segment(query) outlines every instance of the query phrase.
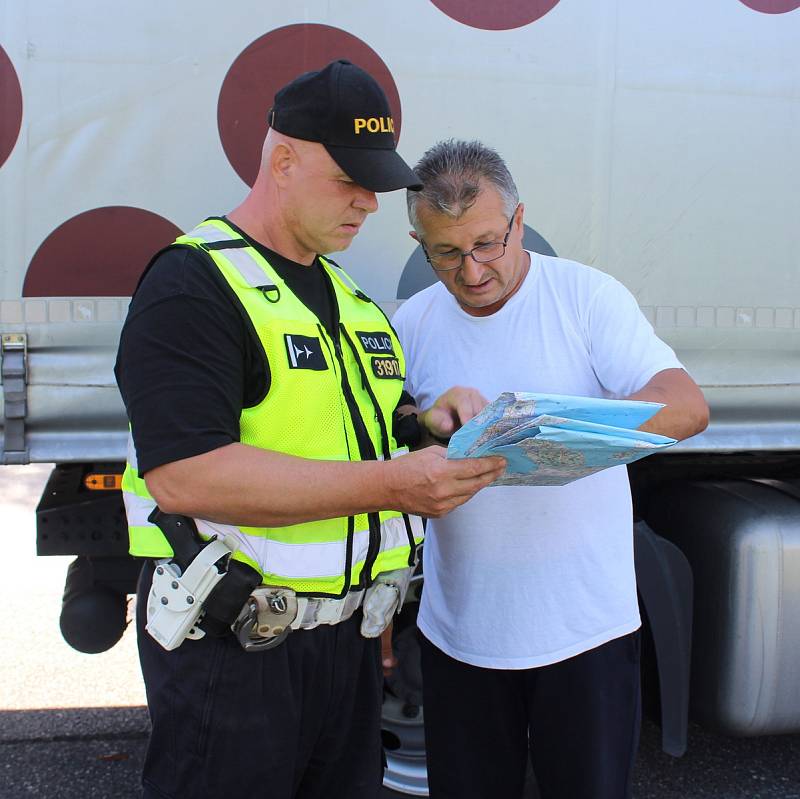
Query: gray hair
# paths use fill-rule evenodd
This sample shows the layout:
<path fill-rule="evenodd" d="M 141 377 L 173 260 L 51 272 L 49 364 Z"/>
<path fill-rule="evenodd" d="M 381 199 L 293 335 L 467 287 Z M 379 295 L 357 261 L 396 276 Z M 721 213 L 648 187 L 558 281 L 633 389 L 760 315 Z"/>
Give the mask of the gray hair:
<path fill-rule="evenodd" d="M 504 161 L 497 152 L 478 141 L 466 141 L 450 139 L 436 144 L 426 152 L 414 168 L 423 186 L 420 191 L 407 191 L 407 203 L 409 219 L 416 232 L 420 232 L 417 208 L 421 202 L 434 211 L 457 219 L 474 204 L 481 190 L 481 182 L 485 181 L 496 188 L 502 199 L 506 215 L 510 220 L 519 202 L 519 194 L 513 179 Z"/>

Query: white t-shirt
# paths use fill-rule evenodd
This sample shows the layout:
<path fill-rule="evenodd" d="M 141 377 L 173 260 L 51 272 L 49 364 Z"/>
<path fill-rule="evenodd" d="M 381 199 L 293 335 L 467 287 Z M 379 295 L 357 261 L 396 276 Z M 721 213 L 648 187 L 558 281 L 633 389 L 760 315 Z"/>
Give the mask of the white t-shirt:
<path fill-rule="evenodd" d="M 481 667 L 515 669 L 545 665 L 572 657 L 640 627 L 634 570 L 631 499 L 625 466 L 613 467 L 561 487 L 489 487 L 443 518 L 429 521 L 424 552 L 425 584 L 418 621 L 422 634 L 451 657 Z M 406 387 L 423 410 L 454 384 L 475 387 L 490 401 L 506 390 L 617 398 L 639 391 L 659 370 L 682 367 L 672 350 L 656 336 L 630 293 L 614 278 L 590 267 L 571 261 L 531 253 L 531 268 L 518 292 L 496 313 L 485 318 L 467 315 L 440 282 L 404 302 L 393 319 L 407 358 Z"/>

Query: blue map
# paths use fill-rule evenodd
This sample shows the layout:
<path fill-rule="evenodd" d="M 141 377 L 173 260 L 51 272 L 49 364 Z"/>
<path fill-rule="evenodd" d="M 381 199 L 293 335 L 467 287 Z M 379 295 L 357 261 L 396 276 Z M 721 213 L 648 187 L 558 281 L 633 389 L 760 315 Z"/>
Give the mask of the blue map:
<path fill-rule="evenodd" d="M 675 444 L 676 439 L 636 430 L 664 406 L 659 403 L 505 391 L 451 437 L 447 457 L 455 459 L 499 455 L 507 459 L 506 472 L 491 485 L 557 486 L 566 484 L 609 467 L 629 463 Z"/>

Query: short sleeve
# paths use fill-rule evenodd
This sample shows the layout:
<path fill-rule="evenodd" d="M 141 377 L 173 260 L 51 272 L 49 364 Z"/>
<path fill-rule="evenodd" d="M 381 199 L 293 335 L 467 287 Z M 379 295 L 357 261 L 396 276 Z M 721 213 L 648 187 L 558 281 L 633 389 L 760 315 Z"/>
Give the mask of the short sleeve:
<path fill-rule="evenodd" d="M 246 381 L 246 332 L 240 315 L 199 257 L 187 249 L 166 250 L 153 264 L 133 298 L 122 333 L 115 372 L 130 420 L 140 474 L 163 464 L 201 454 L 239 440 L 238 427 Z"/>
<path fill-rule="evenodd" d="M 586 333 L 592 366 L 599 381 L 605 390 L 615 398 L 625 397 L 640 390 L 654 375 L 663 370 L 683 367 L 672 349 L 656 335 L 652 327 L 641 311 L 633 295 L 617 280 L 608 276 L 590 300 L 586 323 Z"/>
<path fill-rule="evenodd" d="M 413 398 L 416 393 L 413 378 L 413 368 L 415 361 L 412 355 L 412 346 L 411 337 L 408 333 L 408 327 L 407 320 L 408 312 L 407 303 L 404 303 L 395 313 L 391 321 L 400 342 L 405 357 L 406 365 L 406 374 L 404 384 L 404 393 Z"/>

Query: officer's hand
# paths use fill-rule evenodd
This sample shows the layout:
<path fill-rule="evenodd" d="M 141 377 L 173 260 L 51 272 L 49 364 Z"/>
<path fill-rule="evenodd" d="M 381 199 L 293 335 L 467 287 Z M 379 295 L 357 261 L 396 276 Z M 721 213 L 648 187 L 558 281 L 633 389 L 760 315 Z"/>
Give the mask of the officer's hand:
<path fill-rule="evenodd" d="M 477 389 L 456 386 L 450 389 L 439 397 L 430 408 L 419 413 L 418 419 L 428 430 L 431 434 L 439 438 L 448 438 L 465 423 L 476 415 L 489 403 Z"/>
<path fill-rule="evenodd" d="M 444 515 L 465 502 L 481 489 L 489 485 L 503 474 L 506 464 L 505 459 L 495 456 L 491 457 L 450 460 L 446 459 L 446 449 L 439 446 L 432 446 L 395 459 L 387 464 L 388 487 L 392 498 L 391 508 L 405 512 L 435 518 Z"/>
<path fill-rule="evenodd" d="M 381 634 L 381 658 L 384 676 L 389 676 L 392 672 L 393 668 L 399 663 L 393 652 L 392 640 L 393 624 L 391 621 L 388 626 Z"/>

